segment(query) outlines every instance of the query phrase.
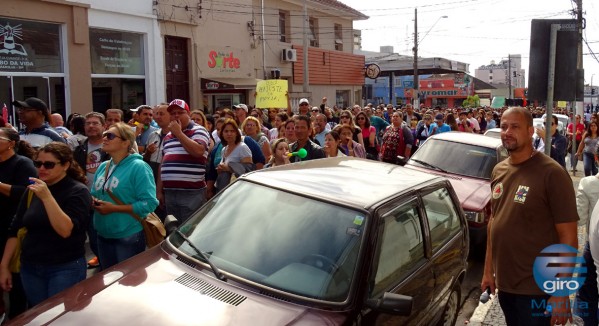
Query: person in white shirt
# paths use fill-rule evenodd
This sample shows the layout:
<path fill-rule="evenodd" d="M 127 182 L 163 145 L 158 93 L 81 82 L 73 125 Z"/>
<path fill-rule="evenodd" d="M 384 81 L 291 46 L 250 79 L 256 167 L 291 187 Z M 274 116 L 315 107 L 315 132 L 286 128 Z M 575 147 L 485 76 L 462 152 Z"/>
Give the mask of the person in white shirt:
<path fill-rule="evenodd" d="M 576 294 L 577 306 L 574 313 L 580 316 L 585 321 L 585 325 L 595 325 L 599 324 L 597 316 L 597 308 L 599 300 L 599 294 L 597 288 L 597 265 L 599 262 L 599 236 L 597 224 L 599 223 L 599 209 L 596 205 L 599 199 L 599 174 L 597 175 L 585 177 L 580 180 L 576 197 L 577 206 L 577 210 L 579 217 L 579 226 L 586 226 L 588 233 L 588 240 L 585 244 L 583 254 L 586 263 L 587 271 L 587 276 L 583 284 Z M 589 311 L 576 311 L 584 301 L 588 303 Z"/>

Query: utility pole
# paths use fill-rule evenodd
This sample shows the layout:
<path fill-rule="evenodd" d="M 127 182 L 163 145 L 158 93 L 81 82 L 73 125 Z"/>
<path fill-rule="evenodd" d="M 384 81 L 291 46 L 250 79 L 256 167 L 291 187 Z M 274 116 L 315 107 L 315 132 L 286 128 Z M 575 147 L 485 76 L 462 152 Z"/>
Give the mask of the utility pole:
<path fill-rule="evenodd" d="M 307 23 L 308 19 L 307 8 L 307 0 L 304 0 L 303 13 L 303 29 L 304 33 L 303 38 L 303 92 L 308 94 L 309 90 L 309 83 L 308 62 L 308 50 L 309 52 L 308 43 L 308 36 Z"/>
<path fill-rule="evenodd" d="M 512 55 L 508 54 L 508 99 L 511 99 L 512 97 L 512 80 L 511 63 L 511 56 Z"/>
<path fill-rule="evenodd" d="M 420 107 L 419 100 L 419 84 L 418 61 L 418 35 L 417 12 L 417 8 L 415 8 L 414 29 L 414 39 L 413 58 L 414 74 L 413 78 L 414 88 L 414 101 L 413 105 L 416 110 Z"/>

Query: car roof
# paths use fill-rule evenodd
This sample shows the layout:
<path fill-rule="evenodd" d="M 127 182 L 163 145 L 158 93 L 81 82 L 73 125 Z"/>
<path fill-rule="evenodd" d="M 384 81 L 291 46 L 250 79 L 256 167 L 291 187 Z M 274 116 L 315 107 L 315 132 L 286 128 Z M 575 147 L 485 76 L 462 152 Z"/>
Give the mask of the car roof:
<path fill-rule="evenodd" d="M 397 165 L 350 157 L 336 157 L 300 162 L 251 172 L 240 178 L 265 185 L 321 199 L 332 202 L 336 202 L 347 206 L 367 209 L 372 206 L 401 193 L 406 192 L 420 185 L 424 186 L 445 179 L 438 176 L 417 171 Z"/>
<path fill-rule="evenodd" d="M 486 147 L 491 148 L 496 148 L 502 145 L 501 139 L 478 134 L 465 132 L 455 131 L 451 131 L 433 135 L 428 138 L 431 139 L 436 139 L 456 142 Z"/>

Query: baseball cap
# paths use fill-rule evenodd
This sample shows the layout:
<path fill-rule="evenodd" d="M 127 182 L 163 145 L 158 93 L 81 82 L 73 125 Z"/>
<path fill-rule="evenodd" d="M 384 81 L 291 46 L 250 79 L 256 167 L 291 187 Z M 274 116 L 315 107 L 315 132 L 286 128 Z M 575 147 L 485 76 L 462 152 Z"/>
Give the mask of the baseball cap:
<path fill-rule="evenodd" d="M 243 104 L 239 104 L 232 106 L 236 109 L 243 109 L 246 113 L 248 112 L 248 108 L 247 105 Z"/>
<path fill-rule="evenodd" d="M 304 103 L 310 104 L 309 103 L 309 102 L 307 98 L 301 98 L 299 101 L 299 105 L 300 105 Z"/>
<path fill-rule="evenodd" d="M 167 111 L 170 111 L 170 109 L 175 108 L 180 108 L 185 109 L 188 113 L 190 110 L 188 105 L 184 100 L 178 99 L 174 99 L 176 100 L 171 101 L 168 107 L 167 106 Z"/>
<path fill-rule="evenodd" d="M 313 112 L 320 112 L 320 108 L 315 106 L 316 107 L 312 107 L 311 110 Z"/>
<path fill-rule="evenodd" d="M 435 120 L 444 120 L 444 118 L 443 114 L 438 114 L 435 116 Z"/>
<path fill-rule="evenodd" d="M 31 108 L 46 112 L 48 111 L 48 108 L 45 102 L 38 98 L 34 97 L 30 97 L 23 101 L 13 101 L 12 104 L 13 105 L 18 108 Z"/>

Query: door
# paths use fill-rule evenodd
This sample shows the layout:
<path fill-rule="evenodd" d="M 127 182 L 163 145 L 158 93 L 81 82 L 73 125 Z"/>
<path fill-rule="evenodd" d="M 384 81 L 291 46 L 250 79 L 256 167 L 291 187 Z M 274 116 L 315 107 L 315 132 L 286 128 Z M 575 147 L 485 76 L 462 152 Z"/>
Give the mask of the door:
<path fill-rule="evenodd" d="M 9 111 L 10 119 L 14 126 L 18 127 L 17 116 L 10 103 L 15 100 L 23 100 L 30 97 L 35 97 L 39 98 L 46 103 L 49 109 L 53 113 L 60 113 L 66 121 L 67 113 L 65 109 L 64 78 L 60 77 L 37 76 L 16 76 L 0 77 L 0 107 L 6 104 Z"/>
<path fill-rule="evenodd" d="M 167 101 L 170 101 L 174 99 L 182 99 L 189 103 L 190 102 L 189 93 L 189 81 L 188 58 L 187 39 L 183 38 L 169 36 L 165 36 L 165 62 L 166 70 L 165 74 L 166 78 L 166 91 Z"/>
<path fill-rule="evenodd" d="M 380 220 L 375 261 L 371 274 L 374 278 L 369 299 L 381 298 L 385 291 L 413 297 L 413 306 L 412 313 L 408 316 L 402 316 L 380 313 L 372 310 L 365 313 L 362 321 L 362 325 L 425 325 L 430 317 L 428 313 L 432 302 L 435 280 L 431 264 L 425 255 L 425 237 L 423 231 L 422 219 L 418 205 L 418 201 L 414 199 L 406 203 L 389 205 L 383 209 Z"/>
<path fill-rule="evenodd" d="M 106 110 L 112 108 L 112 87 L 92 87 L 92 104 L 94 112 L 99 112 L 105 114 Z"/>

